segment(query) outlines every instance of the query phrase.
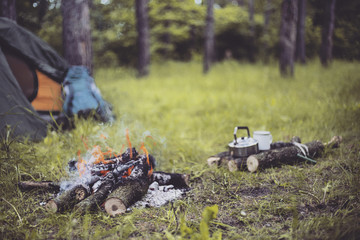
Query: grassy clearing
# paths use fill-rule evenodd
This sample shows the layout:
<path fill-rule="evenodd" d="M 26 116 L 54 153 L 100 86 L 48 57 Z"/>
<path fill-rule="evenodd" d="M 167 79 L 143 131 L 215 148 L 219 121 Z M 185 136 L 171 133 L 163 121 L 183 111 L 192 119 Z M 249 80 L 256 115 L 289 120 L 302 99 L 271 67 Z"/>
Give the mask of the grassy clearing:
<path fill-rule="evenodd" d="M 216 65 L 208 75 L 202 76 L 200 63 L 177 63 L 172 62 L 152 66 L 150 78 L 139 80 L 135 78 L 135 73 L 126 69 L 97 70 L 95 78 L 105 98 L 113 104 L 117 120 L 112 126 L 99 125 L 91 121 L 78 121 L 76 130 L 63 133 L 49 132 L 48 137 L 36 144 L 25 141 L 14 141 L 9 130 L 9 139 L 1 141 L 0 204 L 0 235 L 2 239 L 50 238 L 81 239 L 118 239 L 131 237 L 141 239 L 170 239 L 207 237 L 231 239 L 356 239 L 360 233 L 360 191 L 358 187 L 360 180 L 360 76 L 359 63 L 335 62 L 331 68 L 323 69 L 318 62 L 312 62 L 305 66 L 297 66 L 295 79 L 283 79 L 279 77 L 277 66 L 228 62 Z M 120 150 L 126 142 L 124 130 L 129 128 L 133 145 L 138 146 L 144 141 L 150 153 L 157 157 L 157 170 L 192 174 L 191 186 L 193 190 L 184 199 L 157 209 L 135 209 L 130 213 L 112 219 L 102 212 L 80 216 L 75 213 L 57 214 L 53 215 L 46 212 L 39 203 L 49 198 L 50 194 L 23 193 L 16 188 L 16 182 L 24 179 L 47 180 L 59 180 L 67 177 L 66 167 L 68 160 L 76 156 L 78 150 L 85 152 L 81 137 L 86 136 L 90 145 L 98 144 Z M 328 151 L 315 165 L 305 163 L 297 165 L 271 169 L 254 174 L 243 172 L 230 173 L 225 169 L 209 169 L 206 163 L 207 156 L 226 150 L 226 145 L 232 138 L 232 130 L 235 125 L 248 125 L 251 131 L 264 129 L 272 131 L 274 140 L 288 140 L 295 135 L 300 136 L 303 142 L 318 139 L 325 142 L 335 135 L 343 135 L 344 141 L 340 149 Z M 100 134 L 107 135 L 107 140 L 100 138 Z M 217 211 L 217 218 L 212 218 Z M 147 138 L 149 134 L 154 138 Z"/>

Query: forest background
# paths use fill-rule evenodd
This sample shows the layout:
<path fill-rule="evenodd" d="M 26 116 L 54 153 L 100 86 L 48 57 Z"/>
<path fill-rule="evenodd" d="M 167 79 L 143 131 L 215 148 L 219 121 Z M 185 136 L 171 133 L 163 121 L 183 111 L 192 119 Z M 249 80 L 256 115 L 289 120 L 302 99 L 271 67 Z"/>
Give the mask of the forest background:
<path fill-rule="evenodd" d="M 267 61 L 277 59 L 279 55 L 279 34 L 281 18 L 281 0 L 234 1 L 224 0 L 215 0 L 214 4 L 215 48 L 215 62 L 230 58 L 242 61 Z M 188 61 L 201 58 L 204 47 L 204 35 L 206 20 L 206 2 L 199 0 L 168 1 L 152 0 L 148 2 L 148 10 L 150 34 L 150 53 L 152 62 L 160 62 L 166 60 Z M 121 66 L 136 67 L 138 54 L 135 9 L 135 2 L 128 0 L 89 0 L 93 56 L 93 64 L 95 68 Z M 61 54 L 63 51 L 61 1 L 57 0 L 33 0 L 31 1 L 16 1 L 17 22 L 34 33 L 47 42 Z M 333 57 L 339 59 L 360 60 L 360 14 L 360 2 L 353 0 L 336 1 L 335 12 L 335 27 L 333 37 Z M 316 58 L 320 50 L 322 26 L 326 20 L 325 7 L 326 0 L 307 0 L 306 5 L 305 34 L 305 48 L 307 59 Z"/>

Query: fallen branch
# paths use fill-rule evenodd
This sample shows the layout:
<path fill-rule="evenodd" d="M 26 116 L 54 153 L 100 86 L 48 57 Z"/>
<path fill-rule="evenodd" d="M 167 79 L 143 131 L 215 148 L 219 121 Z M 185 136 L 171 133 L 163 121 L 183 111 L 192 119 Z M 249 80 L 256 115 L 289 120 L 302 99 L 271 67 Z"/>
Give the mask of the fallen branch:
<path fill-rule="evenodd" d="M 25 191 L 37 190 L 44 191 L 52 192 L 57 193 L 60 191 L 60 185 L 57 183 L 49 181 L 23 181 L 18 183 L 20 190 Z"/>

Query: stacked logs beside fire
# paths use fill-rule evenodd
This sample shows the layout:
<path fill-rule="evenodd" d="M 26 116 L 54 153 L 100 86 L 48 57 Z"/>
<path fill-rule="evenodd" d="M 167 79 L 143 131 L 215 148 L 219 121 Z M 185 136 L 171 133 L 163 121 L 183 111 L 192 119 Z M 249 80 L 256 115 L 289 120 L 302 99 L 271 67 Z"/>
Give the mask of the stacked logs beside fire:
<path fill-rule="evenodd" d="M 92 212 L 103 208 L 109 215 L 114 216 L 124 213 L 133 204 L 142 198 L 147 192 L 150 184 L 155 181 L 162 185 L 172 185 L 176 188 L 188 188 L 188 184 L 189 176 L 185 174 L 158 172 L 153 172 L 155 165 L 155 158 L 146 152 L 140 155 L 134 148 L 128 148 L 124 153 L 119 156 L 107 159 L 97 164 L 90 164 L 82 165 L 87 169 L 79 169 L 80 162 L 73 160 L 69 162 L 69 170 L 83 172 L 87 171 L 91 174 L 81 177 L 81 181 L 76 181 L 67 186 L 66 190 L 62 190 L 61 184 L 50 182 L 40 182 L 28 181 L 20 182 L 19 186 L 21 190 L 29 190 L 38 189 L 58 193 L 56 197 L 48 201 L 44 207 L 51 212 L 63 212 L 69 210 L 75 210 L 81 213 Z"/>
<path fill-rule="evenodd" d="M 231 155 L 230 151 L 221 152 L 208 158 L 207 162 L 209 166 L 222 166 L 227 167 L 230 171 L 243 170 L 247 169 L 248 171 L 253 172 L 267 168 L 280 166 L 284 164 L 294 164 L 299 162 L 308 161 L 313 163 L 317 162 L 313 159 L 319 157 L 324 153 L 325 149 L 338 148 L 342 140 L 342 136 L 334 136 L 327 144 L 317 140 L 303 144 L 301 144 L 301 139 L 295 135 L 290 142 L 284 142 L 280 141 L 272 143 L 270 150 L 264 151 L 242 158 L 237 158 Z"/>

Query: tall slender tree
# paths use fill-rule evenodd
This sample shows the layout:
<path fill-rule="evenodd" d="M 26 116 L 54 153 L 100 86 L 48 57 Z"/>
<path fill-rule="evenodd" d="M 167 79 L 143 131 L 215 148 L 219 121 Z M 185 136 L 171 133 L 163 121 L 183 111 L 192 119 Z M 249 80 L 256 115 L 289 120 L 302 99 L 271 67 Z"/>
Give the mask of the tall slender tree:
<path fill-rule="evenodd" d="M 264 47 L 263 45 L 264 51 L 264 57 L 263 59 L 265 63 L 267 63 L 269 59 L 268 49 L 269 47 L 268 43 L 269 35 L 269 26 L 272 4 L 271 0 L 266 0 L 264 12 L 264 40 Z"/>
<path fill-rule="evenodd" d="M 336 0 L 330 0 L 326 1 L 325 11 L 325 15 L 322 30 L 322 40 L 320 52 L 320 59 L 323 66 L 327 67 L 332 60 L 333 37 L 334 26 L 335 20 L 335 8 Z"/>
<path fill-rule="evenodd" d="M 254 0 L 248 0 L 248 10 L 249 16 L 250 30 L 253 35 L 254 31 Z"/>
<path fill-rule="evenodd" d="M 298 19 L 297 28 L 296 45 L 295 58 L 303 64 L 307 63 L 306 62 L 305 40 L 305 29 L 306 9 L 306 0 L 298 0 Z"/>
<path fill-rule="evenodd" d="M 81 65 L 86 66 L 89 70 L 91 75 L 93 70 L 92 59 L 92 49 L 91 30 L 90 23 L 89 4 L 88 0 L 64 0 L 61 4 L 62 13 L 63 19 L 63 42 L 64 56 L 67 61 L 72 65 Z"/>
<path fill-rule="evenodd" d="M 206 18 L 205 37 L 205 47 L 203 63 L 203 72 L 206 73 L 210 70 L 211 65 L 214 59 L 214 15 L 213 10 L 214 0 L 207 0 L 207 14 Z"/>
<path fill-rule="evenodd" d="M 280 68 L 280 72 L 282 76 L 293 76 L 294 72 L 294 60 L 296 37 L 297 15 L 298 15 L 297 4 L 297 0 L 283 0 L 281 7 L 281 15 L 280 38 L 280 57 L 279 62 Z"/>
<path fill-rule="evenodd" d="M 16 22 L 16 16 L 17 18 L 16 11 L 16 0 L 1 0 L 1 16 L 4 17 L 8 18 Z"/>
<path fill-rule="evenodd" d="M 136 15 L 137 29 L 138 37 L 137 35 L 138 49 L 138 76 L 141 77 L 145 76 L 149 74 L 150 52 L 150 39 L 148 17 L 147 0 L 136 0 Z"/>

